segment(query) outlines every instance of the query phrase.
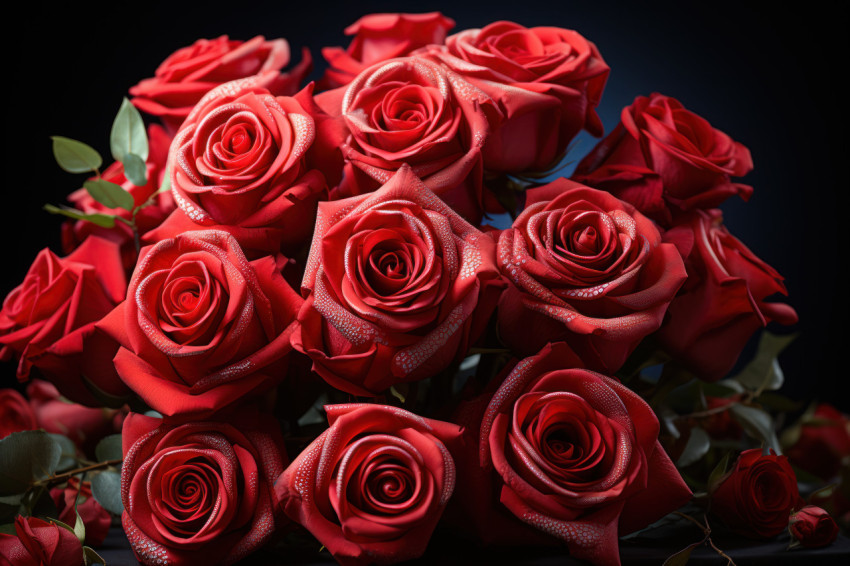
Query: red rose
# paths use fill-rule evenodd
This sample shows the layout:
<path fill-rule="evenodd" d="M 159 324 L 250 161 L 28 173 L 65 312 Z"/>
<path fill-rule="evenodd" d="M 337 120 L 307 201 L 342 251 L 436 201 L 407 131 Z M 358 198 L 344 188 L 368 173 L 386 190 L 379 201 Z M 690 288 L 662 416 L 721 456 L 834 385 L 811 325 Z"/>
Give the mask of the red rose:
<path fill-rule="evenodd" d="M 806 548 L 815 548 L 827 546 L 836 541 L 839 531 L 837 523 L 823 508 L 808 505 L 791 515 L 789 522 L 789 530 L 792 537 L 802 546 Z"/>
<path fill-rule="evenodd" d="M 26 400 L 20 393 L 13 389 L 4 388 L 0 390 L 0 438 L 6 437 L 11 433 L 36 429 L 38 426 L 34 412 Z"/>
<path fill-rule="evenodd" d="M 387 182 L 404 164 L 408 164 L 430 189 L 462 216 L 474 222 L 481 218 L 483 176 L 481 150 L 489 131 L 488 115 L 498 116 L 498 111 L 489 97 L 456 74 L 429 60 L 411 57 L 380 62 L 364 71 L 346 87 L 318 95 L 315 100 L 329 115 L 342 117 L 350 135 L 340 146 L 346 162 L 344 179 L 333 197 L 340 198 L 371 192 Z"/>
<path fill-rule="evenodd" d="M 59 258 L 46 248 L 39 253 L 21 284 L 8 294 L 0 311 L 0 359 L 7 360 L 15 356 L 19 361 L 17 374 L 20 381 L 26 381 L 33 367 L 57 386 L 63 395 L 74 401 L 93 406 L 102 406 L 102 400 L 90 392 L 90 385 L 113 397 L 126 396 L 129 392 L 116 376 L 111 363 L 115 345 L 105 343 L 94 331 L 94 324 L 125 297 L 126 281 L 118 244 L 91 235 L 66 258 Z"/>
<path fill-rule="evenodd" d="M 637 97 L 632 105 L 623 109 L 620 124 L 580 162 L 573 176 L 575 180 L 610 192 L 633 205 L 645 214 L 665 224 L 670 223 L 671 211 L 715 207 L 732 195 L 738 194 L 747 201 L 752 193 L 752 187 L 732 182 L 729 178 L 743 176 L 754 168 L 748 149 L 722 132 L 711 127 L 706 120 L 687 110 L 675 99 L 655 93 L 647 97 Z"/>
<path fill-rule="evenodd" d="M 326 406 L 330 427 L 299 455 L 276 482 L 275 491 L 279 505 L 290 518 L 306 527 L 333 555 L 340 564 L 388 564 L 419 557 L 425 550 L 431 535 L 454 489 L 455 469 L 450 448 L 455 449 L 462 429 L 452 424 L 424 418 L 394 407 L 366 404 Z"/>
<path fill-rule="evenodd" d="M 147 185 L 138 188 L 125 178 L 123 165 L 116 161 L 104 170 L 101 176 L 104 180 L 120 185 L 133 196 L 135 207 L 144 203 L 159 189 L 163 181 L 171 138 L 159 125 L 148 126 L 149 154 L 146 164 Z M 125 270 L 130 272 L 135 264 L 137 256 L 132 228 L 119 221 L 111 228 L 104 228 L 90 222 L 80 220 L 74 221 L 69 220 L 62 224 L 62 243 L 64 251 L 68 254 L 91 234 L 114 241 L 120 246 Z M 135 216 L 136 223 L 139 234 L 143 235 L 158 226 L 175 208 L 174 200 L 169 192 L 158 194 L 152 203 L 139 210 Z M 121 216 L 129 221 L 131 212 L 121 208 L 109 208 L 93 199 L 84 187 L 68 195 L 68 199 L 77 209 L 89 214 L 97 213 Z"/>
<path fill-rule="evenodd" d="M 175 427 L 163 424 L 158 420 L 133 413 L 125 421 L 122 436 L 124 455 L 121 483 L 121 495 L 124 508 L 122 523 L 131 547 L 139 561 L 145 564 L 195 565 L 200 564 L 231 564 L 249 555 L 268 541 L 275 529 L 273 498 L 274 482 L 286 465 L 278 423 L 272 417 L 246 411 L 230 423 L 196 422 Z"/>
<path fill-rule="evenodd" d="M 655 224 L 630 205 L 605 192 L 595 190 L 565 179 L 559 179 L 545 186 L 527 191 L 526 207 L 510 228 L 500 233 L 497 254 L 500 269 L 515 285 L 503 294 L 499 307 L 499 326 L 502 339 L 522 355 L 532 355 L 549 342 L 566 341 L 579 355 L 586 367 L 608 373 L 615 372 L 644 337 L 658 329 L 670 302 L 685 279 L 685 271 L 675 246 L 661 242 L 661 236 Z"/>
<path fill-rule="evenodd" d="M 116 427 L 115 420 L 119 411 L 104 408 L 86 407 L 69 401 L 60 395 L 59 391 L 51 383 L 41 380 L 33 380 L 27 387 L 27 394 L 39 428 L 43 428 L 46 432 L 59 434 L 69 437 L 86 455 L 93 455 L 96 445 L 103 437 L 120 431 L 120 424 Z"/>
<path fill-rule="evenodd" d="M 247 81 L 223 84 L 207 94 L 191 113 L 174 139 L 169 157 L 172 191 L 180 210 L 171 215 L 160 228 L 149 234 L 146 241 L 151 243 L 189 231 L 205 228 L 231 232 L 250 256 L 253 250 L 274 254 L 282 245 L 291 249 L 307 241 L 310 234 L 317 200 L 325 194 L 325 182 L 322 174 L 307 167 L 305 156 L 315 137 L 315 122 L 297 100 L 290 97 L 277 97 Z"/>
<path fill-rule="evenodd" d="M 295 314 L 302 301 L 282 278 L 274 258 L 267 256 L 249 263 L 232 235 L 219 231 L 198 231 L 186 233 L 143 249 L 127 291 L 128 298 L 97 326 L 122 344 L 113 362 L 120 378 L 151 407 L 167 417 L 183 420 L 203 419 L 230 406 L 245 397 L 266 391 L 283 378 Z"/>
<path fill-rule="evenodd" d="M 310 71 L 312 66 L 309 50 L 304 49 L 301 62 L 288 74 L 279 72 L 290 62 L 290 49 L 287 41 L 283 39 L 267 41 L 260 35 L 247 41 L 231 40 L 225 35 L 212 40 L 200 39 L 190 46 L 179 49 L 163 61 L 157 69 L 154 77 L 145 79 L 130 89 L 133 104 L 140 110 L 160 118 L 173 133 L 177 131 L 192 109 L 206 93 L 218 85 L 237 79 L 253 76 L 258 77 L 260 84 L 276 94 L 290 95 L 296 92 L 300 83 Z"/>
<path fill-rule="evenodd" d="M 332 386 L 355 395 L 375 395 L 399 382 L 419 380 L 434 375 L 463 355 L 484 329 L 502 284 L 493 262 L 493 241 L 467 223 L 436 196 L 406 166 L 375 193 L 320 204 L 312 246 L 301 290 L 306 300 L 298 316 L 299 327 L 293 336 L 293 346 L 313 359 L 313 369 Z"/>
<path fill-rule="evenodd" d="M 729 527 L 737 533 L 750 538 L 765 539 L 776 536 L 787 527 L 790 514 L 800 506 L 802 501 L 799 495 L 796 477 L 785 456 L 778 456 L 774 453 L 763 454 L 761 449 L 751 449 L 741 453 L 733 469 L 711 494 L 711 510 Z"/>
<path fill-rule="evenodd" d="M 538 355 L 519 362 L 508 374 L 483 411 L 477 440 L 478 454 L 470 450 L 458 465 L 458 495 L 468 517 L 467 524 L 479 529 L 483 539 L 498 543 L 534 541 L 523 533 L 523 523 L 510 524 L 501 518 L 502 505 L 521 521 L 566 543 L 573 557 L 599 564 L 619 564 L 617 536 L 645 527 L 687 502 L 692 495 L 657 439 L 660 425 L 651 408 L 636 394 L 612 378 L 584 369 L 569 369 L 581 363 L 563 342 L 545 347 Z M 497 493 L 501 506 L 493 499 Z"/>
<path fill-rule="evenodd" d="M 504 123 L 495 128 L 484 147 L 485 168 L 494 171 L 517 172 L 529 169 L 544 170 L 553 166 L 566 150 L 570 141 L 584 128 L 597 137 L 603 133 L 603 126 L 595 110 L 600 101 L 609 71 L 596 46 L 574 31 L 553 27 L 526 28 L 516 23 L 499 21 L 480 29 L 465 30 L 446 39 L 446 48 L 430 48 L 428 54 L 457 72 L 496 101 L 506 118 Z"/>
<path fill-rule="evenodd" d="M 456 24 L 453 20 L 437 12 L 418 14 L 388 13 L 366 15 L 345 29 L 345 35 L 355 36 L 346 50 L 339 47 L 327 47 L 322 49 L 322 54 L 330 66 L 324 76 L 323 82 L 332 89 L 348 84 L 363 70 L 375 63 L 409 55 L 412 51 L 430 44 L 444 44 L 447 32 Z"/>
<path fill-rule="evenodd" d="M 71 477 L 65 488 L 55 488 L 50 490 L 50 496 L 57 508 L 58 514 L 57 519 L 70 527 L 74 527 L 76 522 L 76 512 L 80 515 L 85 527 L 85 545 L 92 547 L 98 547 L 104 542 L 112 522 L 112 516 L 93 498 L 90 483 L 85 481 L 80 487 L 79 478 Z"/>
<path fill-rule="evenodd" d="M 702 379 L 714 381 L 726 375 L 732 368 L 750 336 L 771 321 L 787 325 L 798 321 L 794 309 L 783 303 L 766 302 L 766 298 L 776 293 L 787 294 L 780 275 L 772 268 L 758 258 L 723 227 L 720 210 L 704 211 L 693 211 L 679 220 L 676 226 L 664 233 L 664 241 L 675 244 L 685 262 L 688 278 L 677 296 L 670 305 L 667 317 L 658 334 L 659 342 L 673 357 Z"/>
<path fill-rule="evenodd" d="M 82 566 L 84 562 L 82 546 L 73 533 L 62 527 L 35 517 L 29 517 L 25 518 L 19 515 L 15 519 L 15 526 L 16 536 L 0 532 L 0 566 Z"/>
<path fill-rule="evenodd" d="M 817 406 L 810 420 L 804 420 L 800 427 L 800 436 L 793 446 L 786 450 L 786 455 L 793 464 L 827 481 L 833 479 L 839 472 L 845 459 L 850 463 L 850 417 L 841 413 L 831 405 L 823 403 Z"/>

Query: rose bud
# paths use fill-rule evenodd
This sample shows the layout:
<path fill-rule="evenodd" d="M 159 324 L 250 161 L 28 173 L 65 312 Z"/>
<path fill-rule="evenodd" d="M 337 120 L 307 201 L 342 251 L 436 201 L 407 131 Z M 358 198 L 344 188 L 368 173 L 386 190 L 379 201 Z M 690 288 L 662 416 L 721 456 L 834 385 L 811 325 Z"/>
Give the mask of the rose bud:
<path fill-rule="evenodd" d="M 695 211 L 679 218 L 676 225 L 664 233 L 664 241 L 675 245 L 684 260 L 688 278 L 669 307 L 667 316 L 657 335 L 660 344 L 673 358 L 699 377 L 707 381 L 716 381 L 731 371 L 747 341 L 754 332 L 773 321 L 786 325 L 797 323 L 797 314 L 791 306 L 778 302 L 766 302 L 767 298 L 776 293 L 787 294 L 782 277 L 771 267 L 758 258 L 723 226 L 720 210 Z"/>
<path fill-rule="evenodd" d="M 648 97 L 638 96 L 632 105 L 623 109 L 620 124 L 579 163 L 573 176 L 576 181 L 607 191 L 632 204 L 643 213 L 666 226 L 670 224 L 673 211 L 715 207 L 735 193 L 748 201 L 753 187 L 732 182 L 731 178 L 745 175 L 754 168 L 749 151 L 722 132 L 711 127 L 706 120 L 687 110 L 675 99 L 655 93 Z"/>
<path fill-rule="evenodd" d="M 354 395 L 377 395 L 396 383 L 420 380 L 434 375 L 462 357 L 484 329 L 504 284 L 494 266 L 494 241 L 470 225 L 431 192 L 406 165 L 381 188 L 369 194 L 338 201 L 320 203 L 315 232 L 301 289 L 306 300 L 298 315 L 299 325 L 293 336 L 293 346 L 313 359 L 313 370 L 334 387 Z"/>
<path fill-rule="evenodd" d="M 140 110 L 161 119 L 172 133 L 177 131 L 192 109 L 206 93 L 220 84 L 247 77 L 254 76 L 261 78 L 259 84 L 277 95 L 290 95 L 296 92 L 301 82 L 311 70 L 312 62 L 309 51 L 305 48 L 302 54 L 302 61 L 288 73 L 281 73 L 281 69 L 290 62 L 290 50 L 288 42 L 283 39 L 267 41 L 263 36 L 257 36 L 247 41 L 231 40 L 225 35 L 212 40 L 200 39 L 190 46 L 179 49 L 164 60 L 156 70 L 154 77 L 143 80 L 130 89 L 133 104 Z"/>
<path fill-rule="evenodd" d="M 442 44 L 445 40 L 447 31 L 454 27 L 454 21 L 438 12 L 417 14 L 391 13 L 371 14 L 364 16 L 345 29 L 345 34 L 354 37 L 348 48 L 326 47 L 322 49 L 322 55 L 331 67 L 326 71 L 322 82 L 326 88 L 335 88 L 349 84 L 361 71 L 378 62 L 406 56 L 418 48 L 431 44 Z"/>
<path fill-rule="evenodd" d="M 825 510 L 816 506 L 808 505 L 791 515 L 788 527 L 792 538 L 801 546 L 807 548 L 815 548 L 827 546 L 835 542 L 839 533 L 839 529 L 837 523 Z"/>
<path fill-rule="evenodd" d="M 106 396 L 120 405 L 129 392 L 116 374 L 111 361 L 117 346 L 95 333 L 95 324 L 124 298 L 127 286 L 118 244 L 92 235 L 68 256 L 60 258 L 46 248 L 39 253 L 22 283 L 5 298 L 0 315 L 0 359 L 7 360 L 14 357 L 19 360 L 17 374 L 20 381 L 27 381 L 33 368 L 53 383 L 62 394 L 73 401 L 91 406 L 104 406 Z M 91 389 L 102 391 L 105 397 L 92 395 Z"/>
<path fill-rule="evenodd" d="M 572 557 L 602 565 L 619 565 L 618 536 L 642 529 L 690 500 L 691 493 L 658 441 L 659 423 L 653 411 L 640 397 L 614 379 L 580 368 L 581 362 L 564 342 L 546 346 L 539 354 L 508 368 L 499 388 L 482 403 L 470 402 L 457 416 L 471 434 L 470 442 L 477 450 L 465 450 L 458 459 L 458 498 L 467 528 L 472 528 L 483 541 L 498 544 L 538 544 L 535 535 L 566 544 Z"/>
<path fill-rule="evenodd" d="M 160 125 L 152 125 L 148 127 L 149 151 L 146 167 L 147 184 L 138 188 L 125 177 L 123 164 L 117 160 L 102 172 L 101 179 L 119 185 L 133 196 L 133 206 L 140 206 L 158 191 L 164 179 L 167 159 L 171 138 Z M 68 195 L 68 199 L 75 208 L 87 214 L 106 214 L 119 216 L 127 220 L 133 216 L 140 236 L 157 227 L 175 208 L 174 200 L 170 192 L 158 193 L 151 203 L 138 210 L 135 215 L 122 208 L 110 208 L 96 201 L 84 187 Z M 134 267 L 138 253 L 135 246 L 133 230 L 126 224 L 118 220 L 112 228 L 104 228 L 83 220 L 69 220 L 62 224 L 62 244 L 65 252 L 70 254 L 90 233 L 115 242 L 120 246 L 124 269 L 129 273 Z"/>
<path fill-rule="evenodd" d="M 0 439 L 12 433 L 36 429 L 38 426 L 34 412 L 27 401 L 20 393 L 13 389 L 4 388 L 0 390 Z"/>
<path fill-rule="evenodd" d="M 278 252 L 282 248 L 293 251 L 307 244 L 315 215 L 316 202 L 326 194 L 325 180 L 320 172 L 307 166 L 306 155 L 315 138 L 315 121 L 295 97 L 274 97 L 267 89 L 256 86 L 256 80 L 249 79 L 240 82 L 226 83 L 207 94 L 192 111 L 173 141 L 169 156 L 172 192 L 179 208 L 157 229 L 147 235 L 144 242 L 153 243 L 191 230 L 210 229 L 227 231 L 235 236 L 240 245 L 251 258 Z"/>
<path fill-rule="evenodd" d="M 348 86 L 316 95 L 316 101 L 329 115 L 341 117 L 348 133 L 340 148 L 346 163 L 344 176 L 340 185 L 331 195 L 335 199 L 372 192 L 388 181 L 406 163 L 426 186 L 469 222 L 478 223 L 483 211 L 481 148 L 487 137 L 490 126 L 488 119 L 499 119 L 499 111 L 489 97 L 459 76 L 433 61 L 414 57 L 406 57 L 378 63 L 363 71 Z"/>
<path fill-rule="evenodd" d="M 143 249 L 127 291 L 127 298 L 98 324 L 98 328 L 119 342 L 121 346 L 114 358 L 115 367 L 122 380 L 150 406 L 171 421 L 188 421 L 202 419 L 229 408 L 244 398 L 261 394 L 271 389 L 284 377 L 295 317 L 302 300 L 281 277 L 276 259 L 268 256 L 249 262 L 234 238 L 225 232 L 211 230 L 187 232 Z"/>
<path fill-rule="evenodd" d="M 499 234 L 497 256 L 500 269 L 514 284 L 501 297 L 498 311 L 500 336 L 504 342 L 522 356 L 535 354 L 549 342 L 564 341 L 579 355 L 585 367 L 610 374 L 618 370 L 641 340 L 660 327 L 668 306 L 686 277 L 684 266 L 675 247 L 663 241 L 655 224 L 628 204 L 607 193 L 564 179 L 527 191 L 526 207 L 510 227 Z"/>
<path fill-rule="evenodd" d="M 14 523 L 16 535 L 0 533 L 0 565 L 5 566 L 82 566 L 84 562 L 82 545 L 72 532 L 54 523 L 50 523 L 35 517 L 25 517 L 18 515 Z"/>
<path fill-rule="evenodd" d="M 733 469 L 711 493 L 711 510 L 718 517 L 733 531 L 748 538 L 763 539 L 771 538 L 782 532 L 788 524 L 788 520 L 793 510 L 801 506 L 802 500 L 799 495 L 796 477 L 785 456 L 778 456 L 774 453 L 763 454 L 761 449 L 751 449 L 741 453 Z"/>
<path fill-rule="evenodd" d="M 821 403 L 816 408 L 811 417 L 811 421 L 804 420 L 800 427 L 800 435 L 796 443 L 786 450 L 785 454 L 794 465 L 827 481 L 833 479 L 839 472 L 846 460 L 850 466 L 850 418 L 829 404 Z"/>
<path fill-rule="evenodd" d="M 194 422 L 180 426 L 170 426 L 157 419 L 131 413 L 125 421 L 122 436 L 124 456 L 121 480 L 121 495 L 124 508 L 122 523 L 132 549 L 139 561 L 145 564 L 168 564 L 174 566 L 205 564 L 232 564 L 251 554 L 269 540 L 275 529 L 273 505 L 273 484 L 287 463 L 278 423 L 272 418 L 249 408 L 227 422 Z"/>
<path fill-rule="evenodd" d="M 344 565 L 390 564 L 418 557 L 425 551 L 432 533 L 454 489 L 455 471 L 451 450 L 457 450 L 462 430 L 457 425 L 424 418 L 395 407 L 368 404 L 326 405 L 330 428 L 305 449 L 276 482 L 275 491 L 279 505 L 291 519 L 303 525 Z"/>
<path fill-rule="evenodd" d="M 493 130 L 484 147 L 484 165 L 487 170 L 516 173 L 527 170 L 549 170 L 565 152 L 570 141 L 584 128 L 596 137 L 603 134 L 603 126 L 595 110 L 600 101 L 609 71 L 596 46 L 574 31 L 555 27 L 526 28 L 513 22 L 499 21 L 480 29 L 466 30 L 448 37 L 445 48 L 434 47 L 421 51 L 456 72 L 495 100 L 506 119 L 501 125 L 493 124 Z"/>
<path fill-rule="evenodd" d="M 112 516 L 92 497 L 91 484 L 87 481 L 80 486 L 79 477 L 71 477 L 64 488 L 55 488 L 50 490 L 50 496 L 57 508 L 58 514 L 57 519 L 67 525 L 73 528 L 76 522 L 76 514 L 79 514 L 85 526 L 85 545 L 92 547 L 98 547 L 104 542 L 112 522 Z"/>

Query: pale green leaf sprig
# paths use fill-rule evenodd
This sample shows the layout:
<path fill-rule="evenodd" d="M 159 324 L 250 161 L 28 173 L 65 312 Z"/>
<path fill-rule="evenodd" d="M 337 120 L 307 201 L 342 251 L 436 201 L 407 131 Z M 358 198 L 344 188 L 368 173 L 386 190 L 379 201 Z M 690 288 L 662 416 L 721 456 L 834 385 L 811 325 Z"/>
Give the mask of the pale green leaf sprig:
<path fill-rule="evenodd" d="M 83 142 L 60 136 L 52 136 L 54 157 L 61 168 L 70 173 L 94 174 L 94 178 L 85 181 L 82 186 L 95 201 L 110 209 L 121 209 L 130 213 L 129 218 L 122 214 L 88 213 L 66 206 L 45 205 L 44 209 L 50 213 L 92 223 L 103 228 L 113 228 L 119 221 L 132 229 L 137 250 L 141 247 L 136 219 L 139 211 L 153 203 L 157 195 L 170 189 L 167 172 L 162 186 L 143 203 L 136 205 L 133 195 L 123 187 L 102 178 L 100 170 L 104 160 L 96 150 Z M 110 150 L 112 157 L 123 165 L 125 178 L 134 186 L 141 187 L 148 184 L 146 161 L 149 155 L 149 146 L 146 129 L 141 115 L 125 96 L 114 120 L 110 134 Z"/>

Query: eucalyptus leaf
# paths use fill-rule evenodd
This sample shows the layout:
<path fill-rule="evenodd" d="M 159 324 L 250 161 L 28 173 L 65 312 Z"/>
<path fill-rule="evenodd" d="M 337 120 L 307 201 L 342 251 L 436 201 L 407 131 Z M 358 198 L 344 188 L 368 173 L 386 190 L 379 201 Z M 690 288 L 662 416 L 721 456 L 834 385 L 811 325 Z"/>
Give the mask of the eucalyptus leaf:
<path fill-rule="evenodd" d="M 113 460 L 122 460 L 122 438 L 121 434 L 114 434 L 105 437 L 99 441 L 95 449 L 95 455 L 98 462 L 103 462 Z"/>
<path fill-rule="evenodd" d="M 133 154 L 141 158 L 143 162 L 147 160 L 149 152 L 148 140 L 143 120 L 139 112 L 125 96 L 114 120 L 110 135 L 110 148 L 113 158 L 124 163 L 126 168 L 125 157 L 129 154 Z"/>
<path fill-rule="evenodd" d="M 779 389 L 784 382 L 784 375 L 778 363 L 777 356 L 796 338 L 797 334 L 785 335 L 778 335 L 765 331 L 760 336 L 757 351 L 752 361 L 737 375 L 733 379 L 741 384 L 749 390 L 761 392 L 766 390 L 770 391 Z"/>
<path fill-rule="evenodd" d="M 122 187 L 115 183 L 101 179 L 84 181 L 84 186 L 88 193 L 98 202 L 109 208 L 120 208 L 130 211 L 134 208 L 134 200 L 132 195 Z"/>
<path fill-rule="evenodd" d="M 59 166 L 68 173 L 85 173 L 95 171 L 100 168 L 103 162 L 101 157 L 96 150 L 83 142 L 60 136 L 50 136 L 53 142 L 52 147 L 54 156 Z"/>
<path fill-rule="evenodd" d="M 137 154 L 130 153 L 125 155 L 123 163 L 125 176 L 130 182 L 136 186 L 141 187 L 147 185 L 147 170 L 145 162 Z"/>
<path fill-rule="evenodd" d="M 690 436 L 682 453 L 677 462 L 677 466 L 682 467 L 686 467 L 700 460 L 710 449 L 710 438 L 706 431 L 699 427 L 695 427 L 691 429 Z"/>
<path fill-rule="evenodd" d="M 33 482 L 47 477 L 54 473 L 62 455 L 62 447 L 43 430 L 15 432 L 0 440 L 0 495 L 12 495 L 25 492 Z"/>
<path fill-rule="evenodd" d="M 115 226 L 115 216 L 97 213 L 93 214 L 87 214 L 69 207 L 59 207 L 49 204 L 45 204 L 43 208 L 50 213 L 65 216 L 72 219 L 90 222 L 98 226 L 106 228 L 111 228 Z"/>
<path fill-rule="evenodd" d="M 89 566 L 100 565 L 106 566 L 106 562 L 95 550 L 87 546 L 83 547 L 84 556 L 84 560 L 85 566 Z"/>
<path fill-rule="evenodd" d="M 69 469 L 76 464 L 76 446 L 70 439 L 63 435 L 52 433 L 48 433 L 52 439 L 58 443 L 61 448 L 61 457 L 56 469 L 58 471 L 63 471 Z"/>
<path fill-rule="evenodd" d="M 740 404 L 735 404 L 730 407 L 729 412 L 741 425 L 745 432 L 751 437 L 764 443 L 766 447 L 775 450 L 777 454 L 781 454 L 780 444 L 774 430 L 772 418 L 763 410 L 758 408 Z"/>
<path fill-rule="evenodd" d="M 119 473 L 107 470 L 94 475 L 91 480 L 91 487 L 93 496 L 98 503 L 106 510 L 116 515 L 120 515 L 123 511 L 123 505 L 121 499 L 121 493 L 120 489 L 121 477 Z"/>

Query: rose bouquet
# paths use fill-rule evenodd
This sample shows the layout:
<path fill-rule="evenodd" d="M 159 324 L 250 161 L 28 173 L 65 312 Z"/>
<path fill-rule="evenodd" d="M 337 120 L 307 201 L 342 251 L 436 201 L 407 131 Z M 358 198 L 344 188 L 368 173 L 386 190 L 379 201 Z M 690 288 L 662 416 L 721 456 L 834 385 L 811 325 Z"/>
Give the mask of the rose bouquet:
<path fill-rule="evenodd" d="M 768 539 L 789 530 L 802 547 L 829 544 L 838 530 L 829 513 L 801 497 L 792 463 L 825 481 L 848 476 L 847 418 L 828 406 L 807 412 L 779 438 L 773 414 L 789 406 L 776 392 L 784 380 L 776 358 L 792 338 L 763 332 L 753 361 L 739 360 L 749 339 L 770 323 L 793 325 L 798 315 L 776 295 L 785 295 L 782 277 L 725 228 L 718 206 L 730 197 L 748 199 L 755 189 L 739 182 L 754 166 L 748 149 L 674 98 L 656 93 L 637 96 L 606 137 L 597 111 L 610 70 L 597 46 L 575 30 L 498 22 L 454 33 L 450 17 L 432 14 L 369 14 L 348 28 L 351 45 L 321 50 L 328 67 L 316 82 L 306 82 L 313 60 L 308 49 L 293 67 L 287 40 L 204 38 L 175 52 L 121 104 L 110 135 L 111 166 L 86 143 L 55 135 L 52 150 L 61 169 L 88 177 L 65 205 L 44 207 L 63 218 L 61 254 L 45 248 L 0 309 L 0 357 L 11 362 L 25 394 L 9 375 L 0 394 L 0 564 L 94 564 L 112 517 L 116 517 L 141 564 L 233 564 L 257 552 L 323 547 L 341 564 L 393 563 L 422 556 L 442 531 L 490 545 L 558 545 L 575 558 L 603 565 L 620 564 L 619 537 L 687 518 L 705 525 L 703 542 L 711 542 L 710 518 L 745 537 Z M 809 500 L 847 518 L 846 482 Z M 582 132 L 602 138 L 589 153 L 576 157 L 570 143 Z M 812 427 L 824 421 L 838 440 L 824 442 Z M 811 451 L 828 452 L 831 460 L 815 470 Z M 578 162 L 571 176 L 564 176 L 564 163 Z"/>

